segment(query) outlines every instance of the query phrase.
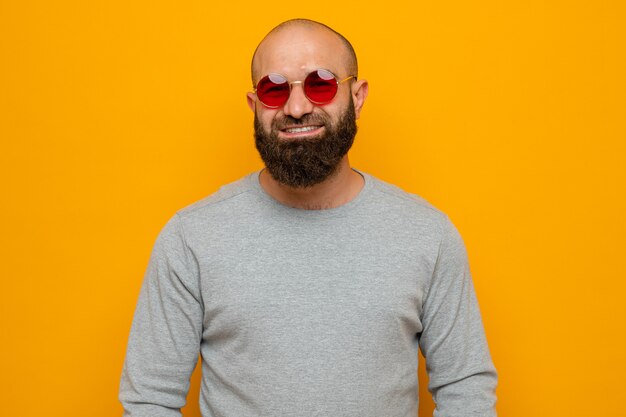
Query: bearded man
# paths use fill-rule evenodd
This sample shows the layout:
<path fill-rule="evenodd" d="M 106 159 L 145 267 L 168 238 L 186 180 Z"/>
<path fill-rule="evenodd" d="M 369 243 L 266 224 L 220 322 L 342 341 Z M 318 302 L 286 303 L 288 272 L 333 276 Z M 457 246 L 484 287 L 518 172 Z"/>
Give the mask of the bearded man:
<path fill-rule="evenodd" d="M 298 18 L 278 25 L 260 43 L 252 59 L 253 92 L 247 94 L 247 103 L 254 113 L 255 143 L 266 168 L 221 188 L 218 192 L 176 213 L 161 232 L 155 244 L 138 301 L 121 380 L 120 397 L 126 416 L 165 417 L 180 416 L 198 354 L 203 358 L 200 409 L 204 417 L 285 417 L 308 416 L 349 417 L 416 417 L 418 406 L 418 348 L 425 356 L 437 417 L 495 416 L 496 371 L 491 360 L 461 238 L 447 216 L 422 199 L 350 166 L 347 155 L 356 134 L 356 123 L 368 94 L 368 82 L 358 78 L 357 60 L 352 46 L 342 35 L 320 23 Z"/>

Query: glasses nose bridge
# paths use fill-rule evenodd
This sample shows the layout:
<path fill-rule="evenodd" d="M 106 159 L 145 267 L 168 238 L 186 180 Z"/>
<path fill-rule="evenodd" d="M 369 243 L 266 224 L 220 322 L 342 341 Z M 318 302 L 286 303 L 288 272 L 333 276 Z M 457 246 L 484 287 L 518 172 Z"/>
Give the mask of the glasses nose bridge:
<path fill-rule="evenodd" d="M 290 92 L 290 94 L 293 89 L 293 85 L 296 84 L 301 85 L 304 93 L 304 85 L 305 81 L 303 80 L 296 80 L 298 81 L 294 81 L 288 82 Z"/>
<path fill-rule="evenodd" d="M 297 81 L 292 81 L 288 82 L 289 88 L 289 98 L 291 98 L 291 95 L 293 91 L 293 87 L 295 83 L 295 85 L 300 85 L 302 89 L 302 93 L 308 100 L 308 96 L 304 88 L 305 84 L 305 80 L 295 80 Z"/>

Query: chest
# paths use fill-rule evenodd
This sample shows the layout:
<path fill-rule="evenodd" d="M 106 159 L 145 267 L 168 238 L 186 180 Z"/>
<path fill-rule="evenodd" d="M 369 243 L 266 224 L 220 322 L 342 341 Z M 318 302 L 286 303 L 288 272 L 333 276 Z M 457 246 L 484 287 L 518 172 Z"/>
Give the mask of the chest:
<path fill-rule="evenodd" d="M 434 267 L 433 253 L 423 241 L 429 238 L 418 230 L 386 224 L 357 224 L 353 227 L 323 222 L 283 225 L 279 223 L 248 227 L 243 232 L 214 234 L 195 249 L 199 265 L 202 293 L 205 310 L 203 336 L 207 341 L 228 339 L 267 340 L 268 333 L 286 342 L 293 338 L 304 339 L 326 335 L 330 338 L 352 340 L 373 336 L 396 340 L 400 333 L 409 339 L 421 330 L 420 315 L 425 289 Z"/>

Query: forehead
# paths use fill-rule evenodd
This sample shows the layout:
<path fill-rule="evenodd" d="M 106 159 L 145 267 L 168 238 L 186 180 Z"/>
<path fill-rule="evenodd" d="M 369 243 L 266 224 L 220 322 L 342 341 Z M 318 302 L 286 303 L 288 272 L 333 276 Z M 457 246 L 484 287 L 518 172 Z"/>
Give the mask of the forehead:
<path fill-rule="evenodd" d="M 270 35 L 263 40 L 258 49 L 255 59 L 255 73 L 256 77 L 273 72 L 281 73 L 291 79 L 298 79 L 314 69 L 325 68 L 341 77 L 346 70 L 346 62 L 347 50 L 337 35 L 327 30 L 305 27 L 295 27 L 284 29 Z"/>

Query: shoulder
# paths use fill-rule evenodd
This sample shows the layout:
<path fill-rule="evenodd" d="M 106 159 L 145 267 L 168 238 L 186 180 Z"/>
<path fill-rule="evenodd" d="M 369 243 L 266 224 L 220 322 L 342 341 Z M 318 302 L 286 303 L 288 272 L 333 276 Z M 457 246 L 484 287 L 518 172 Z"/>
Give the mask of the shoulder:
<path fill-rule="evenodd" d="M 378 209 L 379 213 L 384 215 L 386 224 L 397 224 L 420 235 L 422 238 L 436 242 L 442 243 L 450 239 L 455 240 L 461 240 L 458 231 L 446 213 L 419 195 L 414 193 L 408 192 L 397 186 L 368 174 L 361 172 L 371 183 L 372 192 L 370 194 L 372 202 Z"/>
<path fill-rule="evenodd" d="M 193 203 L 178 210 L 170 218 L 160 234 L 179 236 L 183 241 L 190 242 L 198 235 L 206 235 L 210 230 L 212 234 L 219 233 L 228 234 L 235 227 L 251 217 L 258 208 L 264 203 L 256 190 L 254 181 L 258 178 L 258 172 L 254 172 L 233 182 L 223 185 L 215 192 Z"/>
<path fill-rule="evenodd" d="M 254 190 L 253 182 L 259 173 L 255 172 L 243 177 L 233 182 L 221 186 L 218 190 L 204 198 L 178 210 L 175 214 L 182 220 L 191 220 L 204 217 L 209 216 L 213 213 L 219 213 L 228 212 L 248 199 L 253 198 Z"/>
<path fill-rule="evenodd" d="M 425 219 L 430 219 L 437 222 L 441 221 L 447 218 L 446 214 L 418 194 L 408 192 L 401 188 L 395 185 L 380 179 L 370 174 L 362 173 L 371 184 L 372 194 L 376 200 L 381 205 L 391 209 L 411 213 Z"/>
<path fill-rule="evenodd" d="M 193 246 L 197 239 L 205 240 L 211 238 L 217 238 L 231 235 L 244 223 L 255 215 L 255 211 L 263 204 L 263 200 L 255 189 L 255 182 L 259 174 L 254 172 L 233 182 L 223 185 L 215 192 L 195 202 L 176 211 L 169 219 L 161 230 L 158 240 L 169 246 L 173 244 L 188 246 Z"/>

